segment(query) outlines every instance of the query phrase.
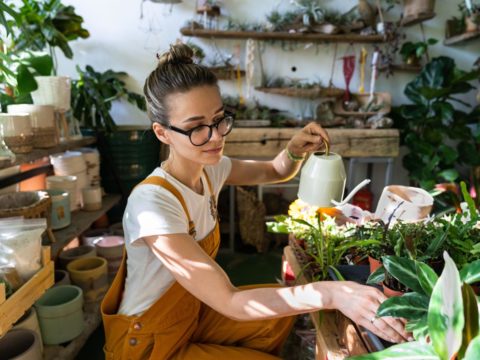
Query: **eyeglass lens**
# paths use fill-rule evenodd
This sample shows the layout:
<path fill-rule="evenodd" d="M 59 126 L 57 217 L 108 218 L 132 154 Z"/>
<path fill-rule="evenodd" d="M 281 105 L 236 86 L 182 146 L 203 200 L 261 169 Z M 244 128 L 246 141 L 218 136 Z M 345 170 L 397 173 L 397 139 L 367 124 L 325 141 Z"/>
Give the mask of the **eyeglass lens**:
<path fill-rule="evenodd" d="M 232 127 L 233 123 L 233 117 L 227 116 L 220 120 L 215 124 L 211 126 L 203 125 L 199 126 L 192 131 L 190 135 L 190 139 L 193 145 L 202 145 L 209 141 L 212 135 L 213 130 L 212 127 L 216 127 L 218 132 L 220 136 L 226 136 L 230 131 Z"/>

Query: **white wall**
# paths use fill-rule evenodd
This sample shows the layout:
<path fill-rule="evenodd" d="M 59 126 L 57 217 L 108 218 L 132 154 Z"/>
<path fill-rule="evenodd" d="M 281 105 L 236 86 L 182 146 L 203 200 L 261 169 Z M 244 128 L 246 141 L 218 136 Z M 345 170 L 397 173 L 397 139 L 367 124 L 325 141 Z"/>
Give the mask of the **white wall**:
<path fill-rule="evenodd" d="M 141 0 L 64 0 L 63 3 L 75 6 L 77 13 L 83 16 L 85 21 L 84 25 L 91 33 L 90 38 L 73 42 L 74 60 L 67 60 L 59 53 L 58 74 L 76 77 L 75 65 L 82 67 L 89 64 L 98 70 L 112 69 L 118 71 L 126 71 L 130 76 L 128 80 L 131 89 L 141 93 L 144 80 L 156 65 L 156 53 L 168 49 L 168 45 L 181 37 L 179 30 L 186 22 L 194 16 L 195 0 L 186 0 L 170 9 L 169 5 L 157 4 L 147 0 L 143 4 L 144 18 L 140 19 Z M 267 45 L 263 57 L 267 75 L 296 77 L 323 81 L 326 85 L 330 76 L 334 44 L 307 45 L 302 43 L 295 51 L 283 51 L 279 45 Z M 436 8 L 437 16 L 424 24 L 427 37 L 433 37 L 441 41 L 430 49 L 431 57 L 445 55 L 455 59 L 459 67 L 468 70 L 480 54 L 480 40 L 453 47 L 442 46 L 446 19 L 454 15 L 458 16 L 457 1 L 437 0 Z M 276 8 L 284 9 L 289 7 L 289 1 L 259 0 L 224 0 L 224 10 L 240 21 L 262 21 L 267 13 Z M 397 72 L 393 77 L 387 78 L 381 76 L 378 80 L 377 90 L 391 92 L 395 106 L 407 101 L 402 91 L 405 86 L 415 75 Z M 297 114 L 310 111 L 305 101 L 255 92 L 255 97 L 263 104 L 285 110 L 291 110 Z M 118 125 L 149 125 L 146 115 L 128 104 L 119 103 L 114 106 L 113 116 Z M 212 40 L 195 38 L 190 40 L 205 49 L 207 53 L 214 54 L 215 46 L 226 52 L 233 52 L 236 46 L 240 46 L 242 51 L 241 60 L 244 60 L 245 40 Z M 356 4 L 355 0 L 334 1 L 324 0 L 325 6 L 346 11 Z M 396 162 L 394 178 L 396 183 L 407 183 L 407 178 L 399 159 Z M 374 177 L 377 195 L 383 186 L 383 165 L 378 165 Z M 344 87 L 341 61 L 337 61 L 335 69 L 334 84 L 340 87 Z M 406 29 L 408 39 L 417 40 L 422 38 L 419 25 Z M 222 91 L 227 94 L 236 95 L 235 83 L 221 82 Z M 350 86 L 355 92 L 359 85 L 358 65 Z M 344 54 L 349 45 L 339 44 L 337 58 Z M 471 104 L 475 104 L 475 93 L 471 92 L 464 99 Z M 355 43 L 354 48 L 358 55 L 362 45 Z M 390 17 L 398 18 L 398 12 L 391 12 Z M 369 71 L 367 71 L 366 84 L 369 84 Z M 365 175 L 360 171 L 358 175 L 358 180 Z M 295 73 L 291 71 L 293 65 L 298 69 Z M 372 50 L 372 45 L 366 45 L 367 49 Z"/>

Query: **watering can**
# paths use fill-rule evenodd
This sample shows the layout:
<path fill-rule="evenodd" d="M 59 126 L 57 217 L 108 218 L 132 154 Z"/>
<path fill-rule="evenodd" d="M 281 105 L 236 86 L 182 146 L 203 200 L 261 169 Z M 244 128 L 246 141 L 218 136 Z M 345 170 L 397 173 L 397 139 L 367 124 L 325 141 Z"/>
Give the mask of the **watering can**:
<path fill-rule="evenodd" d="M 361 188 L 370 183 L 370 179 L 365 179 L 353 189 L 345 199 L 343 198 L 346 180 L 346 174 L 344 164 L 341 156 L 335 153 L 329 152 L 329 144 L 325 141 L 326 150 L 314 153 L 308 158 L 301 171 L 298 196 L 301 200 L 313 206 L 322 207 L 342 206 L 350 201 L 351 199 Z"/>

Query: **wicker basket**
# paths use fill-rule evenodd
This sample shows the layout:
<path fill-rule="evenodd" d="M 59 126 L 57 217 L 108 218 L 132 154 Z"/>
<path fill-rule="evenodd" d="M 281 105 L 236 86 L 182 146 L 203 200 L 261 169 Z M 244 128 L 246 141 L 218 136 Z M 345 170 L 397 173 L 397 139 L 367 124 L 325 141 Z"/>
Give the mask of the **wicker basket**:
<path fill-rule="evenodd" d="M 13 217 L 21 216 L 27 219 L 42 218 L 47 218 L 47 235 L 53 243 L 55 240 L 51 231 L 51 209 L 52 201 L 48 193 L 44 191 L 32 191 L 30 192 L 17 192 L 0 195 L 0 218 Z"/>
<path fill-rule="evenodd" d="M 249 191 L 241 187 L 236 186 L 237 209 L 238 213 L 240 234 L 243 241 L 245 243 L 256 247 L 257 251 L 261 253 L 268 251 L 269 240 L 265 235 L 265 219 L 266 209 L 264 203 L 258 200 L 254 192 Z"/>

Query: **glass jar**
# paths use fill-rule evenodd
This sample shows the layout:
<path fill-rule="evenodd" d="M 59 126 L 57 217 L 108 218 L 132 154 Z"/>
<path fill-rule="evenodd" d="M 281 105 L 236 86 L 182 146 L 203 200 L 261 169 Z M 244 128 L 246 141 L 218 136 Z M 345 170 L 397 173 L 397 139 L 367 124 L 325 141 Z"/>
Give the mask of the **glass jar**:
<path fill-rule="evenodd" d="M 28 153 L 32 151 L 33 147 L 33 134 L 30 122 L 30 117 L 28 113 L 18 114 L 2 114 L 0 116 L 0 122 L 2 125 L 2 135 L 5 143 L 12 152 L 17 153 Z"/>

